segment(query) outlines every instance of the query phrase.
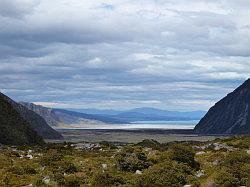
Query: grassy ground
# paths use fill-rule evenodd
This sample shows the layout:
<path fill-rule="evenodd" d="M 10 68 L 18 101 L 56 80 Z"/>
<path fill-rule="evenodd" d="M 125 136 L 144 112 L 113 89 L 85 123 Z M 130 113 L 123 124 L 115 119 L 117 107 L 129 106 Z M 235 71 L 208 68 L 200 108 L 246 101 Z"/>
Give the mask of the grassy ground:
<path fill-rule="evenodd" d="M 199 186 L 207 186 L 208 184 L 227 187 L 240 186 L 250 186 L 250 155 L 249 150 L 250 140 L 250 136 L 218 139 L 212 141 L 204 142 L 188 141 L 190 142 L 172 142 L 163 144 L 153 140 L 145 140 L 137 144 L 127 144 L 103 142 L 95 143 L 49 143 L 45 146 L 41 147 L 15 147 L 5 146 L 0 149 L 0 186 L 66 186 L 70 187 L 85 186 L 121 186 L 125 187 L 136 186 L 146 187 L 157 186 L 175 186 L 177 187 L 186 185 Z"/>

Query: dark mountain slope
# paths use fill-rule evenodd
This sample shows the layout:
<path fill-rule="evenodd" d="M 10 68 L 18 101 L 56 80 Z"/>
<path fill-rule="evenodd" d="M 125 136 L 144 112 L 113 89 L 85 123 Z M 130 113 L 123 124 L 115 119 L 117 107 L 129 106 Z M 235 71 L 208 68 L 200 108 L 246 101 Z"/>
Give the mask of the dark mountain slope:
<path fill-rule="evenodd" d="M 195 133 L 206 134 L 246 134 L 250 133 L 250 79 L 244 82 L 244 83 L 231 93 L 221 100 L 214 105 L 200 121 L 196 126 L 194 130 Z"/>
<path fill-rule="evenodd" d="M 19 103 L 17 103 L 6 96 L 5 97 L 7 101 L 12 105 L 21 116 L 24 120 L 26 120 L 37 133 L 45 139 L 63 139 L 63 136 L 58 132 L 49 126 L 46 122 L 41 116 L 24 106 Z"/>
<path fill-rule="evenodd" d="M 10 101 L 10 99 L 1 93 L 0 94 L 0 143 L 4 144 L 15 145 L 30 145 L 43 144 L 44 142 L 41 136 L 39 136 L 37 132 L 33 129 L 29 123 L 23 119 L 16 109 L 15 109 Z"/>

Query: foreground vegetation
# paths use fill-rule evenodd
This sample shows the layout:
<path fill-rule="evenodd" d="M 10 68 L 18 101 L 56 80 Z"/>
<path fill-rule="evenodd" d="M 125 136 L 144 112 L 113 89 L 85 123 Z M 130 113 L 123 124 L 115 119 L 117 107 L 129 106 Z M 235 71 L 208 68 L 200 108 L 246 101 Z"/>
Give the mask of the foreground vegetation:
<path fill-rule="evenodd" d="M 249 150 L 250 140 L 250 136 L 217 139 L 211 142 L 199 143 L 201 142 L 176 142 L 165 144 L 161 144 L 153 140 L 146 140 L 138 144 L 130 144 L 122 145 L 104 142 L 94 144 L 92 143 L 83 143 L 73 144 L 69 143 L 57 144 L 48 144 L 42 147 L 16 147 L 2 146 L 0 149 L 0 186 L 66 186 L 70 187 L 85 186 L 118 186 L 127 187 L 131 186 L 140 187 L 150 187 L 154 186 L 161 187 L 171 186 L 176 187 L 187 185 L 188 186 L 202 186 L 213 185 L 225 187 L 242 186 L 250 186 L 250 154 Z"/>

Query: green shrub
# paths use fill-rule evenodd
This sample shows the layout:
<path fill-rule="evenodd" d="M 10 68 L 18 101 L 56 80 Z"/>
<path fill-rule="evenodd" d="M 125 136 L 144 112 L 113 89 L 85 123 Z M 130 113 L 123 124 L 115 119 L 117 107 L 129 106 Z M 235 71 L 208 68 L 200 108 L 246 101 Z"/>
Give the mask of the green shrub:
<path fill-rule="evenodd" d="M 34 179 L 35 183 L 34 181 L 35 185 L 36 186 L 44 186 L 44 183 L 42 179 L 44 178 L 41 176 L 37 176 L 35 180 Z"/>
<path fill-rule="evenodd" d="M 148 168 L 150 164 L 148 162 L 146 154 L 144 153 L 142 148 L 138 147 L 126 147 L 119 153 L 115 156 L 116 163 L 118 170 L 125 171 L 134 172 L 137 170 L 142 170 Z"/>
<path fill-rule="evenodd" d="M 78 170 L 76 166 L 75 167 L 74 163 L 68 162 L 64 162 L 64 164 L 63 162 L 61 166 L 63 171 L 63 172 L 67 173 L 71 173 L 69 174 L 77 172 Z"/>
<path fill-rule="evenodd" d="M 155 150 L 166 150 L 167 148 L 167 146 L 156 141 L 157 140 L 150 139 L 146 139 L 141 142 L 137 143 L 138 146 L 144 147 L 151 148 Z"/>
<path fill-rule="evenodd" d="M 158 164 L 155 165 L 146 170 L 145 171 L 139 178 L 136 183 L 135 186 L 142 187 L 153 187 L 151 186 L 164 187 L 169 186 L 173 187 L 177 187 L 182 186 L 190 182 L 188 179 L 190 175 L 190 178 L 193 174 L 192 169 L 188 166 L 186 164 L 178 163 L 174 161 L 166 161 L 166 162 Z"/>
<path fill-rule="evenodd" d="M 75 176 L 74 175 L 70 175 L 70 176 L 65 177 L 65 186 L 68 187 L 80 187 L 81 184 L 79 179 Z"/>
<path fill-rule="evenodd" d="M 227 187 L 234 186 L 238 186 L 243 185 L 241 186 L 247 185 L 247 183 L 250 177 L 250 155 L 244 152 L 231 152 L 226 156 L 221 164 L 221 168 L 220 169 L 215 177 L 215 182 L 220 186 Z"/>
<path fill-rule="evenodd" d="M 126 184 L 127 181 L 122 174 L 111 172 L 98 172 L 94 174 L 92 181 L 92 186 L 105 187 L 116 186 L 124 184 Z"/>
<path fill-rule="evenodd" d="M 250 164 L 250 155 L 244 152 L 236 151 L 238 152 L 232 152 L 230 153 L 225 157 L 223 162 L 221 163 L 225 166 L 234 166 L 239 164 L 243 164 L 247 163 Z"/>
<path fill-rule="evenodd" d="M 9 169 L 9 173 L 10 172 L 14 174 L 21 175 L 30 174 L 32 175 L 37 173 L 36 168 L 35 170 L 32 166 L 28 165 L 24 165 L 26 166 L 14 166 Z"/>
<path fill-rule="evenodd" d="M 63 154 L 59 153 L 57 150 L 53 149 L 49 149 L 44 155 L 41 159 L 41 162 L 40 160 L 41 165 L 46 166 L 50 166 L 55 167 L 57 164 L 57 162 L 62 161 L 63 157 L 64 157 Z"/>
<path fill-rule="evenodd" d="M 63 174 L 61 173 L 55 173 L 53 178 L 54 180 L 55 181 L 56 181 L 58 185 L 62 186 L 65 185 L 65 178 Z"/>
<path fill-rule="evenodd" d="M 216 176 L 215 179 L 216 184 L 222 187 L 226 187 L 239 186 L 237 185 L 239 181 L 238 180 L 238 179 L 233 176 L 234 175 L 229 172 L 223 169 L 224 170 L 219 171 Z"/>
<path fill-rule="evenodd" d="M 170 159 L 174 160 L 180 163 L 184 163 L 192 167 L 192 168 L 196 168 L 198 167 L 198 163 L 195 161 L 194 156 L 195 158 L 195 153 L 193 149 L 189 146 L 188 146 L 181 144 L 173 144 L 170 149 Z"/>

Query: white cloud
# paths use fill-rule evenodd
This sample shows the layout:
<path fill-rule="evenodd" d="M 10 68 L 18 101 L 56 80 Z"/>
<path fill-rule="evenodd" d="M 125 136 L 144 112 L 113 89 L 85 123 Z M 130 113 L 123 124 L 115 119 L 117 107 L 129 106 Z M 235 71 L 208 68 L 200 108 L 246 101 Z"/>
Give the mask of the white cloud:
<path fill-rule="evenodd" d="M 155 58 L 160 58 L 164 56 L 162 55 L 158 55 L 146 53 L 136 53 L 132 56 L 134 56 L 134 60 L 137 61 L 146 61 L 151 60 Z"/>
<path fill-rule="evenodd" d="M 102 59 L 98 57 L 95 58 L 90 60 L 85 63 L 84 63 L 87 68 L 98 68 L 102 67 L 103 63 Z"/>

